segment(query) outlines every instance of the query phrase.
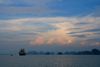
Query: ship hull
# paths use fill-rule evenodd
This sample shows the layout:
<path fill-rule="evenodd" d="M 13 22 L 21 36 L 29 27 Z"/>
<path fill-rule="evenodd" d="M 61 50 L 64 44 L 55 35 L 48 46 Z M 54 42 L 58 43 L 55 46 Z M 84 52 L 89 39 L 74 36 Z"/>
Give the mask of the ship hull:
<path fill-rule="evenodd" d="M 22 55 L 23 56 L 27 54 L 23 53 L 19 53 L 19 55 Z"/>

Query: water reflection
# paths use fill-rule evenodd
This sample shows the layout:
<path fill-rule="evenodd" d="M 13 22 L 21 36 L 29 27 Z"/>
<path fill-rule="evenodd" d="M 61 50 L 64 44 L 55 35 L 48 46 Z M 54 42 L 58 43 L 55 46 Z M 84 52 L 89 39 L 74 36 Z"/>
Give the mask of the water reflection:
<path fill-rule="evenodd" d="M 0 56 L 0 61 L 1 59 L 0 66 L 3 67 L 100 67 L 100 60 L 98 59 L 100 59 L 99 55 L 97 56 L 98 55 L 93 56 L 95 55 L 91 56 L 93 55 L 80 55 L 82 56 L 78 55 L 29 55 L 25 56 Z"/>

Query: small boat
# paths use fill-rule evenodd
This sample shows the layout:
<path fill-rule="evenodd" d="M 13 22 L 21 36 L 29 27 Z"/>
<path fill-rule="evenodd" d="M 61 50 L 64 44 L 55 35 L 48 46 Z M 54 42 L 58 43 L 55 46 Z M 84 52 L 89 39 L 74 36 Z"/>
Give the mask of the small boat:
<path fill-rule="evenodd" d="M 26 49 L 20 49 L 19 54 L 21 56 L 22 56 L 26 55 L 25 50 Z"/>
<path fill-rule="evenodd" d="M 13 56 L 12 53 L 11 56 Z"/>

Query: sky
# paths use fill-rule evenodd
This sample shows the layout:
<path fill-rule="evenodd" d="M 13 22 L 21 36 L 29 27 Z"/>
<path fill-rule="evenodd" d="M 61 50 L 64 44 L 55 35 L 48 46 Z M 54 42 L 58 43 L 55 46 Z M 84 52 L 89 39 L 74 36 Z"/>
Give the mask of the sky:
<path fill-rule="evenodd" d="M 50 52 L 55 51 L 53 52 L 60 51 L 64 52 L 67 51 L 78 51 L 91 50 L 94 48 L 100 49 L 100 0 L 0 0 L 0 54 L 7 53 L 15 53 L 17 54 L 20 49 L 21 48 L 25 48 L 26 52 L 31 51 L 45 51 L 43 52 L 50 51 Z"/>

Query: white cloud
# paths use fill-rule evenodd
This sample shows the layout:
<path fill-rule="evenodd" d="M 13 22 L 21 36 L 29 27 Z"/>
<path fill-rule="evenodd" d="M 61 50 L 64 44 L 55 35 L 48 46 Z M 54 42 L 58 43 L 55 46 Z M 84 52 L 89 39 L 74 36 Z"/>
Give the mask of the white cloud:
<path fill-rule="evenodd" d="M 10 0 L 0 0 L 0 4 L 8 5 L 14 3 Z"/>
<path fill-rule="evenodd" d="M 38 4 L 40 2 L 44 2 L 42 3 L 47 2 L 49 1 L 43 0 L 0 0 L 0 4 L 8 5 L 13 4 L 20 4 L 24 3 L 29 4 Z"/>
<path fill-rule="evenodd" d="M 54 10 L 46 9 L 39 7 L 41 8 L 33 7 L 0 7 L 0 13 L 11 14 L 15 14 L 13 15 L 18 14 L 39 14 L 39 15 L 53 13 L 58 12 L 62 12 L 58 10 Z"/>
<path fill-rule="evenodd" d="M 52 13 L 59 12 L 63 12 L 59 10 L 52 10 L 48 8 L 50 7 L 49 4 L 53 4 L 51 2 L 55 0 L 1 0 L 0 2 L 1 6 L 0 9 L 0 13 L 7 14 L 11 14 L 9 15 L 13 14 L 11 15 L 22 14 L 35 14 L 39 15 Z M 8 6 L 4 6 L 4 5 L 8 5 Z M 23 4 L 23 8 L 22 6 Z M 9 6 L 9 5 L 10 5 L 11 6 Z"/>
<path fill-rule="evenodd" d="M 34 36 L 30 35 L 32 36 L 28 38 L 27 36 L 27 39 L 30 40 L 30 44 L 33 45 L 38 45 L 49 44 L 62 45 L 66 45 L 76 43 L 80 41 L 80 42 L 85 42 L 86 39 L 91 39 L 96 37 L 100 37 L 99 35 L 93 35 L 93 31 L 92 33 L 90 32 L 75 33 L 78 35 L 82 35 L 83 34 L 88 36 L 86 37 L 88 38 L 82 38 L 72 37 L 71 34 L 66 34 L 72 32 L 77 32 L 87 30 L 89 29 L 100 28 L 99 25 L 100 25 L 99 20 L 100 22 L 100 18 L 88 16 L 80 18 L 74 17 L 70 17 L 72 18 L 66 17 L 49 17 L 45 18 L 47 17 L 41 18 L 24 18 L 20 19 L 6 20 L 0 20 L 0 30 L 7 31 L 5 30 L 14 31 L 20 31 L 24 32 L 23 31 L 27 33 L 29 32 L 33 33 L 35 32 L 39 34 L 39 35 Z M 48 25 L 51 25 L 52 29 L 47 30 L 44 32 L 38 32 L 41 31 L 43 27 L 48 28 Z M 87 22 L 91 24 L 76 26 L 78 25 L 74 25 L 77 23 L 81 23 L 82 22 Z M 69 28 L 80 28 L 82 29 L 73 30 L 69 30 Z M 57 27 L 59 28 L 55 30 L 52 28 Z M 40 24 L 43 23 L 43 25 Z M 86 35 L 88 34 L 90 34 L 90 35 Z M 80 43 L 82 44 L 84 43 Z M 38 25 L 39 24 L 41 25 Z"/>

